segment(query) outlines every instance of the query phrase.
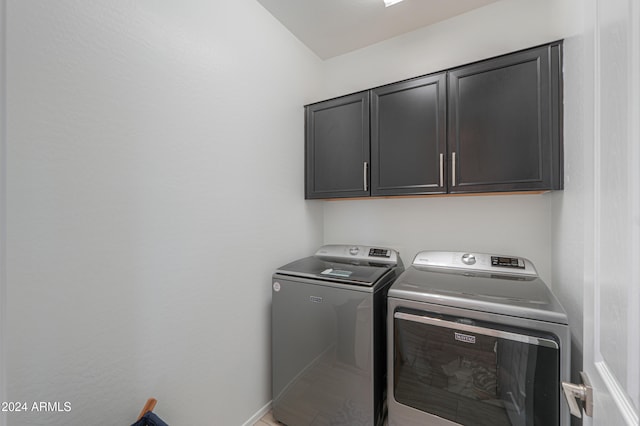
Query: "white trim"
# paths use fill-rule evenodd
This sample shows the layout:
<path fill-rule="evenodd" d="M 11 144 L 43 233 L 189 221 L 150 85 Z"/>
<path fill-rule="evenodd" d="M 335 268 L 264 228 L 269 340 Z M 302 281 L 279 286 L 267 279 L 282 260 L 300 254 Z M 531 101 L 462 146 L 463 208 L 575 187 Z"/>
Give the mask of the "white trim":
<path fill-rule="evenodd" d="M 636 426 L 640 425 L 638 412 L 634 409 L 633 404 L 628 397 L 624 389 L 620 385 L 610 370 L 605 362 L 596 362 L 595 366 L 613 399 L 618 407 L 623 418 L 628 426 Z"/>
<path fill-rule="evenodd" d="M 270 401 L 260 409 L 249 419 L 241 426 L 252 426 L 271 410 L 271 408 L 272 402 Z"/>
<path fill-rule="evenodd" d="M 629 43 L 628 48 L 629 62 L 629 113 L 628 132 L 630 151 L 628 167 L 630 171 L 629 182 L 631 210 L 631 259 L 640 259 L 640 226 L 637 221 L 640 216 L 640 172 L 637 166 L 640 162 L 640 120 L 632 118 L 640 116 L 640 7 L 637 1 L 629 1 Z M 638 339 L 629 339 L 627 351 L 628 368 L 627 375 L 627 388 L 629 396 L 636 407 L 640 407 L 640 361 L 638 354 L 640 354 L 640 343 Z M 638 330 L 640 326 L 640 314 L 637 309 L 640 304 L 640 264 L 635 261 L 631 267 L 631 281 L 627 310 L 629 314 L 627 330 Z"/>

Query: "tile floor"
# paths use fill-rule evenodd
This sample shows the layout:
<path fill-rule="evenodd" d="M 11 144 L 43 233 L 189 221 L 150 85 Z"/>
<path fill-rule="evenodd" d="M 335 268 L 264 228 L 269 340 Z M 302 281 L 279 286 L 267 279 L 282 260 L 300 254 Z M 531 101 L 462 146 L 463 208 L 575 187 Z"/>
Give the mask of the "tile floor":
<path fill-rule="evenodd" d="M 273 413 L 269 412 L 254 424 L 253 426 L 282 426 L 281 424 L 274 419 L 272 414 Z"/>
<path fill-rule="evenodd" d="M 274 419 L 272 414 L 273 413 L 269 412 L 254 424 L 253 426 L 283 426 L 283 425 Z M 385 418 L 384 425 L 384 426 L 388 425 L 387 421 Z"/>

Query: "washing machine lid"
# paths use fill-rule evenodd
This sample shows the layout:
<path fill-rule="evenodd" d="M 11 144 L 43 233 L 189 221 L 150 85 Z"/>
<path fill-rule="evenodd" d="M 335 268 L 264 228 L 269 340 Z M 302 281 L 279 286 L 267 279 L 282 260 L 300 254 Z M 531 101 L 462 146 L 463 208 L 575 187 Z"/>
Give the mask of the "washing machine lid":
<path fill-rule="evenodd" d="M 532 263 L 526 259 L 508 256 L 454 252 L 421 252 L 415 258 L 413 264 L 402 273 L 389 290 L 388 297 L 403 299 L 530 319 L 565 324 L 569 324 L 566 312 L 547 286 L 538 276 Z M 445 258 L 454 260 L 448 263 L 442 262 Z M 438 259 L 435 265 L 431 259 Z"/>
<path fill-rule="evenodd" d="M 300 259 L 278 268 L 275 274 L 297 277 L 309 278 L 326 281 L 344 283 L 362 286 L 372 286 L 388 273 L 398 267 L 399 260 L 398 253 L 394 250 L 386 248 L 350 245 L 328 245 L 322 247 L 312 256 Z"/>

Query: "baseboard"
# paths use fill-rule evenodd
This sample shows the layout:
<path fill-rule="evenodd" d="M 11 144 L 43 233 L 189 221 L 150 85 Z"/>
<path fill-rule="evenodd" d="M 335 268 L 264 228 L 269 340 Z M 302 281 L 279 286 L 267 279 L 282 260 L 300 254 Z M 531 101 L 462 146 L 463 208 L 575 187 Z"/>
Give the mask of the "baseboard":
<path fill-rule="evenodd" d="M 249 419 L 241 426 L 252 426 L 271 410 L 271 406 L 272 402 L 270 400 L 267 404 L 260 409 Z"/>

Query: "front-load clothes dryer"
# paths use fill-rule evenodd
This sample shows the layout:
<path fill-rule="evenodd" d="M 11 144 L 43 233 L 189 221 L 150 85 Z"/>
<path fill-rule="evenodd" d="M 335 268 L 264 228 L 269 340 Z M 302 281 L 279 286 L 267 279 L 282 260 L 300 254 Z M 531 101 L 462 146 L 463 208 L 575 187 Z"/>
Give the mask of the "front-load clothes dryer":
<path fill-rule="evenodd" d="M 330 245 L 322 247 L 312 256 L 298 260 L 281 267 L 274 273 L 272 281 L 272 409 L 275 420 L 289 426 L 332 425 L 381 425 L 384 415 L 384 399 L 386 388 L 386 295 L 389 287 L 403 269 L 398 253 L 388 248 L 348 245 Z"/>
<path fill-rule="evenodd" d="M 417 254 L 411 266 L 397 279 L 388 292 L 388 426 L 449 426 L 453 425 L 522 426 L 566 426 L 570 423 L 568 406 L 561 395 L 561 382 L 570 380 L 570 336 L 567 316 L 561 305 L 538 275 L 532 263 L 524 258 L 486 254 L 424 251 Z"/>

